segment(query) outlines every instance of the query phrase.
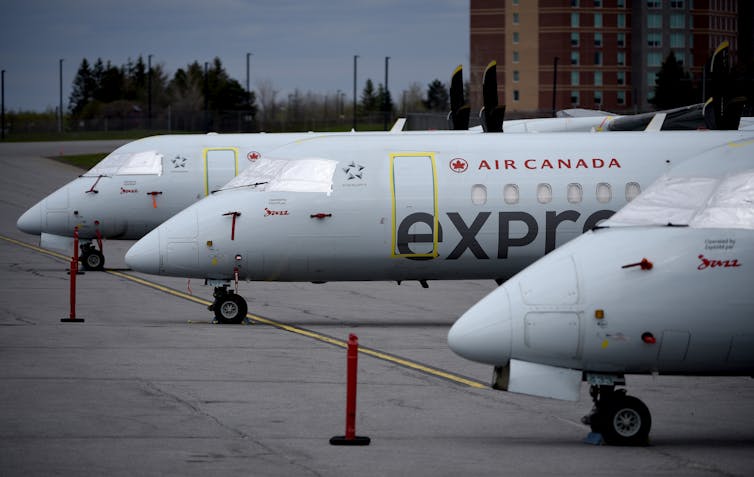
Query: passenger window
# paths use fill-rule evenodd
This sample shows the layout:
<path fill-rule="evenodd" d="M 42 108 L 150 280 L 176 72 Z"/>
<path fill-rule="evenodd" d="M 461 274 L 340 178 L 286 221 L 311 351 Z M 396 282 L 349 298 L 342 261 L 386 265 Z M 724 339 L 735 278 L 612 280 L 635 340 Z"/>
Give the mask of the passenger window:
<path fill-rule="evenodd" d="M 612 198 L 612 193 L 610 184 L 606 183 L 598 183 L 596 190 L 596 197 L 599 203 L 605 203 L 609 202 Z"/>
<path fill-rule="evenodd" d="M 472 186 L 471 193 L 471 200 L 474 205 L 484 205 L 487 201 L 487 190 L 486 186 L 480 184 L 476 184 Z"/>
<path fill-rule="evenodd" d="M 542 183 L 537 186 L 537 199 L 539 203 L 543 204 L 550 203 L 552 199 L 552 188 L 550 184 Z"/>
<path fill-rule="evenodd" d="M 641 187 L 639 183 L 634 182 L 630 182 L 626 184 L 626 189 L 625 193 L 627 202 L 631 201 L 638 196 L 641 192 Z"/>
<path fill-rule="evenodd" d="M 567 194 L 567 198 L 568 202 L 576 204 L 581 202 L 583 197 L 583 190 L 581 185 L 576 183 L 572 183 L 568 185 Z"/>
<path fill-rule="evenodd" d="M 519 201 L 519 187 L 515 184 L 506 184 L 504 188 L 504 200 L 506 204 L 517 204 Z"/>

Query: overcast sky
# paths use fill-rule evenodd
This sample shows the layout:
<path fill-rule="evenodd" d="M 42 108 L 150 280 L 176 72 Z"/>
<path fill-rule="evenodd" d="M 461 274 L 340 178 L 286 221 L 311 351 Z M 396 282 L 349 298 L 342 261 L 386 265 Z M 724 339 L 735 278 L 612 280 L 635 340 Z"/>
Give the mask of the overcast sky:
<path fill-rule="evenodd" d="M 201 63 L 219 57 L 229 75 L 246 86 L 246 53 L 251 52 L 250 82 L 252 90 L 261 79 L 270 80 L 283 99 L 297 87 L 303 92 L 333 93 L 340 89 L 353 97 L 353 56 L 358 54 L 358 95 L 368 77 L 376 84 L 384 82 L 384 58 L 389 55 L 389 87 L 395 101 L 411 82 L 418 82 L 424 87 L 436 77 L 447 84 L 454 68 L 460 63 L 468 73 L 469 55 L 469 0 L 129 0 L 125 1 L 97 0 L 4 0 L 0 6 L 0 69 L 5 70 L 5 110 L 44 110 L 59 105 L 59 59 L 63 59 L 63 102 L 66 109 L 75 73 L 85 57 L 92 64 L 98 57 L 122 67 L 131 58 L 152 54 L 153 65 L 161 64 L 170 79 L 176 70 L 196 60 Z"/>

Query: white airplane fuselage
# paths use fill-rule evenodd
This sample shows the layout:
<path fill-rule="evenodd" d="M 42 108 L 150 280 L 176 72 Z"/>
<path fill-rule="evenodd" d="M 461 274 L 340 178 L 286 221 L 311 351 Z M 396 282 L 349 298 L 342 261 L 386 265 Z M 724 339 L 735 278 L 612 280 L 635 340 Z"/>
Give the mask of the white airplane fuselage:
<path fill-rule="evenodd" d="M 548 252 L 596 225 L 673 165 L 697 153 L 745 135 L 738 132 L 680 132 L 652 134 L 626 132 L 619 134 L 534 134 L 434 135 L 406 134 L 376 137 L 323 137 L 304 140 L 279 149 L 266 157 L 291 159 L 320 158 L 337 162 L 329 192 L 267 191 L 264 186 L 222 190 L 188 208 L 147 235 L 130 250 L 125 259 L 132 268 L 149 273 L 200 278 L 294 281 L 474 279 L 505 279 Z"/>
<path fill-rule="evenodd" d="M 623 374 L 722 375 L 750 375 L 754 373 L 754 322 L 751 318 L 754 301 L 750 286 L 754 279 L 754 231 L 738 229 L 693 229 L 685 227 L 616 227 L 591 231 L 538 261 L 494 291 L 464 314 L 454 326 L 449 336 L 450 346 L 464 357 L 496 366 L 506 366 L 512 360 L 599 373 Z M 640 265 L 645 258 L 652 266 Z"/>

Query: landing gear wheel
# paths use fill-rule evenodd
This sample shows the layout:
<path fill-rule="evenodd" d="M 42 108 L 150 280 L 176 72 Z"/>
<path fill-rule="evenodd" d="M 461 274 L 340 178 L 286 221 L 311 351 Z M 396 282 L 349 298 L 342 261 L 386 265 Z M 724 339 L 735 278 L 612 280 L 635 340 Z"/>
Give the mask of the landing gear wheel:
<path fill-rule="evenodd" d="M 608 445 L 641 446 L 648 445 L 648 437 L 651 426 L 651 415 L 645 404 L 637 398 L 620 393 L 616 393 L 607 400 L 600 403 L 596 426 Z"/>
<path fill-rule="evenodd" d="M 100 271 L 104 269 L 104 265 L 105 261 L 104 255 L 99 251 L 95 249 L 90 248 L 83 250 L 80 260 L 84 268 L 88 270 Z"/>
<path fill-rule="evenodd" d="M 212 306 L 216 319 L 219 323 L 226 324 L 239 324 L 243 322 L 248 310 L 247 304 L 243 297 L 234 293 L 226 293 L 216 298 Z"/>

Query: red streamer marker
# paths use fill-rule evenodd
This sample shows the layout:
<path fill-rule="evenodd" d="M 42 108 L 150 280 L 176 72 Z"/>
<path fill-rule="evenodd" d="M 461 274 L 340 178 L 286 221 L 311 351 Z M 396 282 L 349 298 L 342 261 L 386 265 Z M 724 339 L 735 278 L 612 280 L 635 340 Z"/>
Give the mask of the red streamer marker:
<path fill-rule="evenodd" d="M 347 357 L 347 387 L 346 410 L 346 425 L 345 436 L 335 436 L 330 439 L 330 445 L 362 446 L 369 445 L 372 440 L 368 437 L 355 435 L 356 401 L 358 358 L 358 337 L 351 333 L 348 340 Z"/>
<path fill-rule="evenodd" d="M 157 208 L 156 196 L 158 195 L 162 195 L 162 192 L 160 191 L 154 191 L 150 192 L 148 192 L 145 194 L 152 196 L 153 208 Z"/>
<path fill-rule="evenodd" d="M 74 227 L 74 252 L 70 266 L 70 310 L 68 318 L 62 318 L 60 322 L 84 322 L 84 319 L 77 319 L 75 314 L 76 298 L 76 276 L 78 272 L 78 266 L 79 258 L 78 254 L 79 246 L 78 227 Z"/>

